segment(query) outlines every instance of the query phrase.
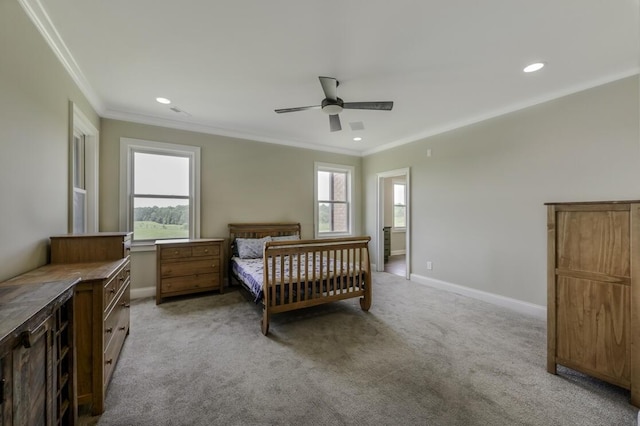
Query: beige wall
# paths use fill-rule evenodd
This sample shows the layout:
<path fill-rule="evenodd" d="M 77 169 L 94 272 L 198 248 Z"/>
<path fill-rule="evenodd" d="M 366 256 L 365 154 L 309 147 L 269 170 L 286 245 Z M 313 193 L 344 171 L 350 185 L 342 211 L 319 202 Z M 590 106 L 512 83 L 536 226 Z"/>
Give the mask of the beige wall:
<path fill-rule="evenodd" d="M 100 120 L 22 9 L 17 1 L 1 1 L 0 7 L 0 200 L 0 281 L 1 281 L 48 263 L 48 236 L 67 232 L 68 210 L 69 101 L 73 101 L 98 129 Z"/>
<path fill-rule="evenodd" d="M 413 277 L 439 280 L 540 305 L 546 305 L 546 202 L 558 201 L 640 199 L 639 87 L 635 76 L 470 126 L 365 157 L 363 163 L 365 192 L 364 217 L 366 233 L 375 234 L 376 173 L 407 167 L 411 168 L 411 260 Z M 426 261 L 433 261 L 433 271 L 426 270 Z M 427 157 L 426 150 L 432 149 L 432 157 Z"/>
<path fill-rule="evenodd" d="M 228 234 L 228 224 L 233 222 L 300 221 L 304 238 L 313 238 L 314 161 L 354 166 L 354 194 L 362 194 L 361 175 L 361 157 L 323 152 L 159 127 L 106 119 L 101 122 L 100 182 L 100 229 L 107 231 L 119 230 L 119 149 L 121 137 L 197 146 L 201 147 L 201 236 L 226 238 Z M 153 253 L 133 253 L 132 264 L 132 288 L 155 286 L 155 259 Z M 354 228 L 356 234 L 362 234 L 361 215 L 361 197 L 356 195 Z"/>

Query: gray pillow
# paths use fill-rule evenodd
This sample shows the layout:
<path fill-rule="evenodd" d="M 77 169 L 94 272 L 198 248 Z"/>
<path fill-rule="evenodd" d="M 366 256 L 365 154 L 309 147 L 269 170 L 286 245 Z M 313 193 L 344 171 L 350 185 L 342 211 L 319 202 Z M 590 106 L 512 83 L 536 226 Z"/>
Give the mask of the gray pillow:
<path fill-rule="evenodd" d="M 238 250 L 239 257 L 244 259 L 257 258 L 262 258 L 263 254 L 264 243 L 270 241 L 272 237 L 268 236 L 260 239 L 253 239 L 237 238 L 236 243 Z"/>

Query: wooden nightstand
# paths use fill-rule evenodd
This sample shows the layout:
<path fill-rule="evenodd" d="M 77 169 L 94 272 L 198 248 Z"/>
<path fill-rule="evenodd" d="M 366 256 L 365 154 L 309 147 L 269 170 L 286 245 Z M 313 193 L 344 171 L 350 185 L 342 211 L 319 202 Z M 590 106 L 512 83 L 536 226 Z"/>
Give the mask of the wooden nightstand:
<path fill-rule="evenodd" d="M 223 252 L 223 239 L 182 239 L 178 240 L 156 240 L 157 277 L 156 290 L 156 304 L 162 303 L 162 298 L 215 290 L 219 290 L 222 294 L 224 286 L 222 262 Z"/>

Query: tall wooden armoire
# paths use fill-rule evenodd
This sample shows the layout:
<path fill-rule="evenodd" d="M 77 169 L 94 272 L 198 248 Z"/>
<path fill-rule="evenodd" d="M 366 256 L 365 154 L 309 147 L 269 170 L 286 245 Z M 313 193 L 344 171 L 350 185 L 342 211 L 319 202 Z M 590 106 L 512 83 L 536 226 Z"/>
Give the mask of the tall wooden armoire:
<path fill-rule="evenodd" d="M 631 404 L 640 407 L 640 201 L 547 203 L 548 215 L 548 345 L 547 370 L 556 375 L 556 365 L 562 365 L 631 390 Z"/>

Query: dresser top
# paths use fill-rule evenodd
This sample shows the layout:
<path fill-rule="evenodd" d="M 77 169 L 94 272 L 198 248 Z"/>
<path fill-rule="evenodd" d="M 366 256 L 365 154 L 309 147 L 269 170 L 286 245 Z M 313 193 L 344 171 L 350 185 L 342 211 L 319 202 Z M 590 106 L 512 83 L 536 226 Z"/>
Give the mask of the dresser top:
<path fill-rule="evenodd" d="M 222 242 L 225 240 L 221 238 L 205 238 L 201 239 L 179 239 L 157 240 L 155 242 L 156 245 L 173 244 L 186 244 L 201 243 L 218 242 Z"/>
<path fill-rule="evenodd" d="M 50 281 L 58 280 L 62 281 L 73 280 L 88 281 L 103 280 L 109 277 L 128 260 L 128 257 L 116 260 L 70 263 L 48 264 L 22 274 L 1 283 L 0 288 L 7 286 L 27 284 L 36 284 L 41 283 L 45 280 Z"/>
<path fill-rule="evenodd" d="M 0 347 L 5 340 L 12 337 L 14 333 L 18 331 L 21 326 L 31 318 L 54 303 L 77 283 L 80 280 L 76 278 L 62 281 L 42 282 L 30 285 L 18 285 L 0 286 Z M 61 301 L 68 299 L 68 297 Z"/>
<path fill-rule="evenodd" d="M 543 204 L 545 205 L 584 205 L 607 204 L 633 204 L 640 203 L 640 200 L 617 200 L 615 201 L 599 201 L 567 202 L 549 202 Z"/>
<path fill-rule="evenodd" d="M 55 235 L 50 237 L 51 239 L 58 238 L 85 238 L 108 237 L 122 237 L 132 235 L 132 232 L 97 232 L 99 233 L 94 233 L 72 234 L 65 234 Z"/>

